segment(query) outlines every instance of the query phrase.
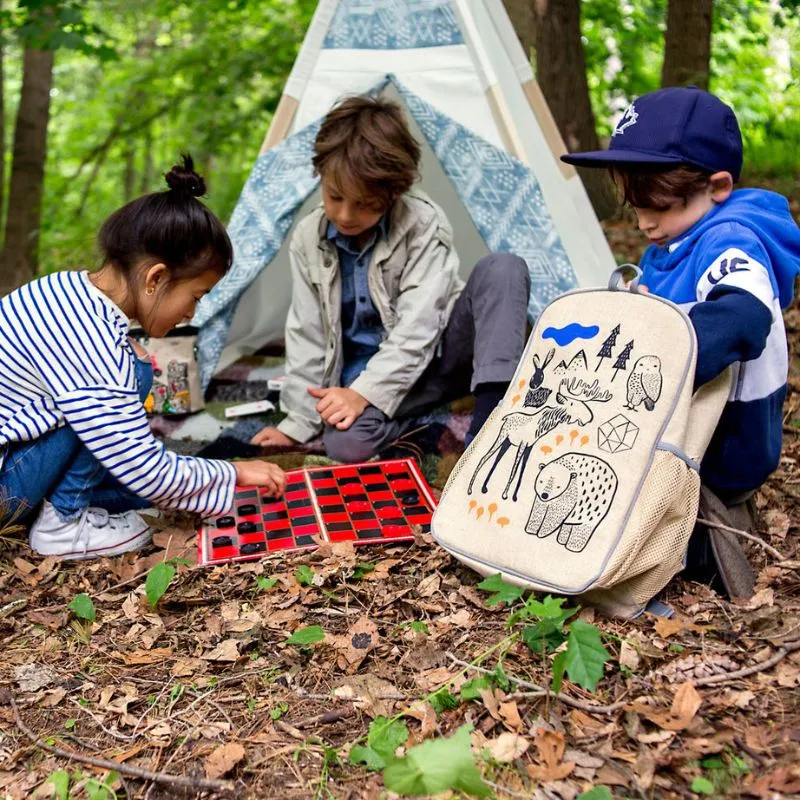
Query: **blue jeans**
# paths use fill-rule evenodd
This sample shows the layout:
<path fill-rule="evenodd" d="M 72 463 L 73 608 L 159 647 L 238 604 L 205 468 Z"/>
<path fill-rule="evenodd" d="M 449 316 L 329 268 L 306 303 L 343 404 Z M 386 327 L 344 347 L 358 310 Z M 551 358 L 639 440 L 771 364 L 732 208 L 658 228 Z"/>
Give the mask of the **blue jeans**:
<path fill-rule="evenodd" d="M 48 499 L 64 521 L 77 518 L 87 506 L 104 508 L 111 514 L 150 507 L 153 503 L 136 495 L 116 480 L 83 444 L 68 423 L 33 441 L 9 445 L 0 472 L 0 499 L 14 521 L 23 521 L 34 513 L 44 499 Z M 153 372 L 151 362 L 137 358 L 135 368 L 140 398 L 144 401 L 150 391 L 153 379 Z"/>

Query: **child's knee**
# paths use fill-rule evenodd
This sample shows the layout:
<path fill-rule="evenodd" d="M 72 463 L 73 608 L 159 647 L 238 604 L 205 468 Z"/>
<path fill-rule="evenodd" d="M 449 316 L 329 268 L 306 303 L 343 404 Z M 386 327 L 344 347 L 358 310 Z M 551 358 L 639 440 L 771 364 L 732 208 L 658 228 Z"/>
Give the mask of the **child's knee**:
<path fill-rule="evenodd" d="M 527 264 L 522 258 L 510 253 L 491 253 L 478 261 L 474 269 L 477 279 L 486 280 L 489 285 L 494 286 L 509 284 L 520 288 L 529 294 L 530 286 L 530 276 Z"/>
<path fill-rule="evenodd" d="M 354 463 L 366 461 L 375 456 L 378 450 L 376 438 L 372 430 L 356 424 L 345 430 L 340 430 L 334 427 L 326 427 L 323 437 L 323 441 L 327 455 L 334 460 L 346 463 Z"/>

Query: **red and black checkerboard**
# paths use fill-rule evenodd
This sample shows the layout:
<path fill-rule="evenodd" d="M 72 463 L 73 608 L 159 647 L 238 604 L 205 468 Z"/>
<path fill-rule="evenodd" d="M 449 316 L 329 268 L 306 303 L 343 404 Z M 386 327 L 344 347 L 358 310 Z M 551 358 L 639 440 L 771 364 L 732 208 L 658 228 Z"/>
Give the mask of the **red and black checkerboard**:
<path fill-rule="evenodd" d="M 198 529 L 198 562 L 204 565 L 259 558 L 272 553 L 316 548 L 323 542 L 351 541 L 355 544 L 408 541 L 414 538 L 413 525 L 429 531 L 432 514 L 436 504 L 429 487 L 413 459 L 403 459 L 342 466 L 304 468 L 287 472 L 285 496 L 277 501 L 263 489 L 242 487 L 236 492 L 233 513 L 204 521 Z"/>

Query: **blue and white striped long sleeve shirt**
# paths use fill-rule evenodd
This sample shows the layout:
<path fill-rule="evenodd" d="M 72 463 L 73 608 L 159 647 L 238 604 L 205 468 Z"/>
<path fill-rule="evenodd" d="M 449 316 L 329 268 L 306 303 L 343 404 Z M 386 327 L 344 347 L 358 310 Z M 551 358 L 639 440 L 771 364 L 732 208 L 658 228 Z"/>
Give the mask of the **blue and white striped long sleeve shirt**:
<path fill-rule="evenodd" d="M 86 447 L 128 489 L 159 506 L 217 515 L 232 507 L 236 478 L 235 468 L 227 462 L 181 456 L 170 452 L 152 435 L 138 392 L 134 369 L 136 356 L 128 339 L 129 321 L 116 305 L 90 283 L 87 272 L 59 272 L 31 282 L 0 300 L 0 464 L 6 444 L 32 441 L 67 423 Z"/>

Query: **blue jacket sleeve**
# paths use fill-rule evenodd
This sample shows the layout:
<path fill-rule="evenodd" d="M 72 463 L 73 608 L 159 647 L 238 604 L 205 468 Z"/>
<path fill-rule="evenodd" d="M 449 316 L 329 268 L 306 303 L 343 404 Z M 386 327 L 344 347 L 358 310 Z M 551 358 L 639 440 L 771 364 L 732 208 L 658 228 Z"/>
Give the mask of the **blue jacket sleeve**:
<path fill-rule="evenodd" d="M 722 284 L 714 288 L 704 301 L 693 306 L 689 313 L 698 341 L 698 353 L 695 380 L 695 389 L 716 377 L 728 366 L 739 361 L 747 361 L 757 358 L 764 350 L 772 322 L 772 314 L 765 304 L 749 291 L 736 287 Z"/>

